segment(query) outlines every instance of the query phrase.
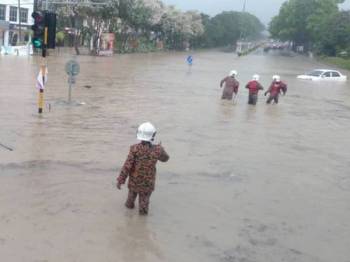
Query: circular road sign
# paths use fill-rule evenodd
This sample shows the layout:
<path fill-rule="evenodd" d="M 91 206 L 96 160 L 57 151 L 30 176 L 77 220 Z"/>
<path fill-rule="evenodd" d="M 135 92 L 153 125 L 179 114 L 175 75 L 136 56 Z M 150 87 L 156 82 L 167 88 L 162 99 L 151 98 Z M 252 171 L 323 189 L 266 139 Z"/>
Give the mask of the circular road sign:
<path fill-rule="evenodd" d="M 80 65 L 74 60 L 69 60 L 66 64 L 65 69 L 67 74 L 71 76 L 75 76 L 79 74 L 80 70 Z"/>

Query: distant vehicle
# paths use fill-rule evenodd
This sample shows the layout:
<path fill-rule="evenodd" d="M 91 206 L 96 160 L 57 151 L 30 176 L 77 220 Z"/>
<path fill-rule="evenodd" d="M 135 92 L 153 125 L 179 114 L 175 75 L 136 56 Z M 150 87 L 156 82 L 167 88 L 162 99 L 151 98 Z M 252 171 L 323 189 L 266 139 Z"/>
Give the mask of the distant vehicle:
<path fill-rule="evenodd" d="M 298 75 L 297 78 L 299 79 L 317 81 L 345 81 L 347 80 L 347 76 L 341 74 L 339 71 L 326 69 L 316 69 L 308 73 L 302 75 Z"/>
<path fill-rule="evenodd" d="M 283 42 L 275 41 L 271 40 L 271 41 L 265 44 L 264 47 L 263 51 L 265 52 L 269 52 L 271 50 L 285 50 L 289 48 L 289 42 Z"/>

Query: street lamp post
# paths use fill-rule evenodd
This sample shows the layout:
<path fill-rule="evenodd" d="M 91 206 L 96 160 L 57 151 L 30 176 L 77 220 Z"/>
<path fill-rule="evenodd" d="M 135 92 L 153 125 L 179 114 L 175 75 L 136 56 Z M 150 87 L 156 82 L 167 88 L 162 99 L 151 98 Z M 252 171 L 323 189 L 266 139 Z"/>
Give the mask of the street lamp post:
<path fill-rule="evenodd" d="M 245 30 L 244 29 L 246 28 L 242 28 L 244 27 L 244 23 L 243 22 L 243 27 L 242 26 L 241 31 L 242 29 L 240 37 L 241 41 L 242 39 L 245 35 Z M 242 13 L 244 14 L 246 12 L 246 8 L 247 0 L 244 0 L 243 8 Z"/>

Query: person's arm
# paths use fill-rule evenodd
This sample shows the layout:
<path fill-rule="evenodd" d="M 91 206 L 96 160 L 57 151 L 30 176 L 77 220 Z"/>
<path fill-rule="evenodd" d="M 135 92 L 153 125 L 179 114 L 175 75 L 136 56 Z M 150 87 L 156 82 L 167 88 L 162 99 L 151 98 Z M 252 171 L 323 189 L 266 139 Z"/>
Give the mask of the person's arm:
<path fill-rule="evenodd" d="M 282 85 L 282 89 L 281 87 L 283 94 L 284 95 L 286 95 L 287 91 L 287 85 L 283 83 Z"/>
<path fill-rule="evenodd" d="M 259 83 L 258 84 L 258 90 L 264 90 L 263 86 Z"/>
<path fill-rule="evenodd" d="M 132 148 L 130 148 L 130 150 L 126 160 L 123 166 L 117 179 L 117 188 L 120 189 L 121 189 L 121 185 L 125 184 L 126 180 L 130 173 L 134 165 L 134 161 L 135 159 L 133 151 L 132 153 Z"/>
<path fill-rule="evenodd" d="M 162 146 L 161 145 L 157 145 L 159 146 L 159 153 L 158 160 L 162 162 L 167 162 L 169 160 L 169 156 Z"/>
<path fill-rule="evenodd" d="M 227 78 L 226 77 L 222 80 L 221 80 L 220 85 L 221 89 L 224 83 L 225 83 Z"/>
<path fill-rule="evenodd" d="M 239 83 L 240 82 L 236 81 L 236 84 L 234 88 L 234 93 L 237 94 L 239 89 Z"/>
<path fill-rule="evenodd" d="M 249 83 L 247 83 L 245 87 L 247 89 L 249 89 Z"/>
<path fill-rule="evenodd" d="M 269 92 L 270 94 L 273 84 L 274 83 L 272 83 L 269 88 L 264 94 L 266 96 Z"/>

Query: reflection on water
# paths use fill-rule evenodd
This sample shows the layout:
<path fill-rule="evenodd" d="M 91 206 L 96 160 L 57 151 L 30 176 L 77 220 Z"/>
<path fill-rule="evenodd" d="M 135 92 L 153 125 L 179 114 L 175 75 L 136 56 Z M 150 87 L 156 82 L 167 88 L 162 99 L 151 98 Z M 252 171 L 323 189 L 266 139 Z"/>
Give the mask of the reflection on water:
<path fill-rule="evenodd" d="M 130 211 L 126 218 L 124 224 L 118 228 L 118 238 L 122 238 L 122 246 L 123 254 L 122 252 L 123 261 L 137 262 L 140 261 L 162 261 L 164 257 L 159 247 L 158 240 L 155 233 L 150 230 L 148 224 L 147 217 L 138 216 L 137 212 L 132 215 Z"/>

